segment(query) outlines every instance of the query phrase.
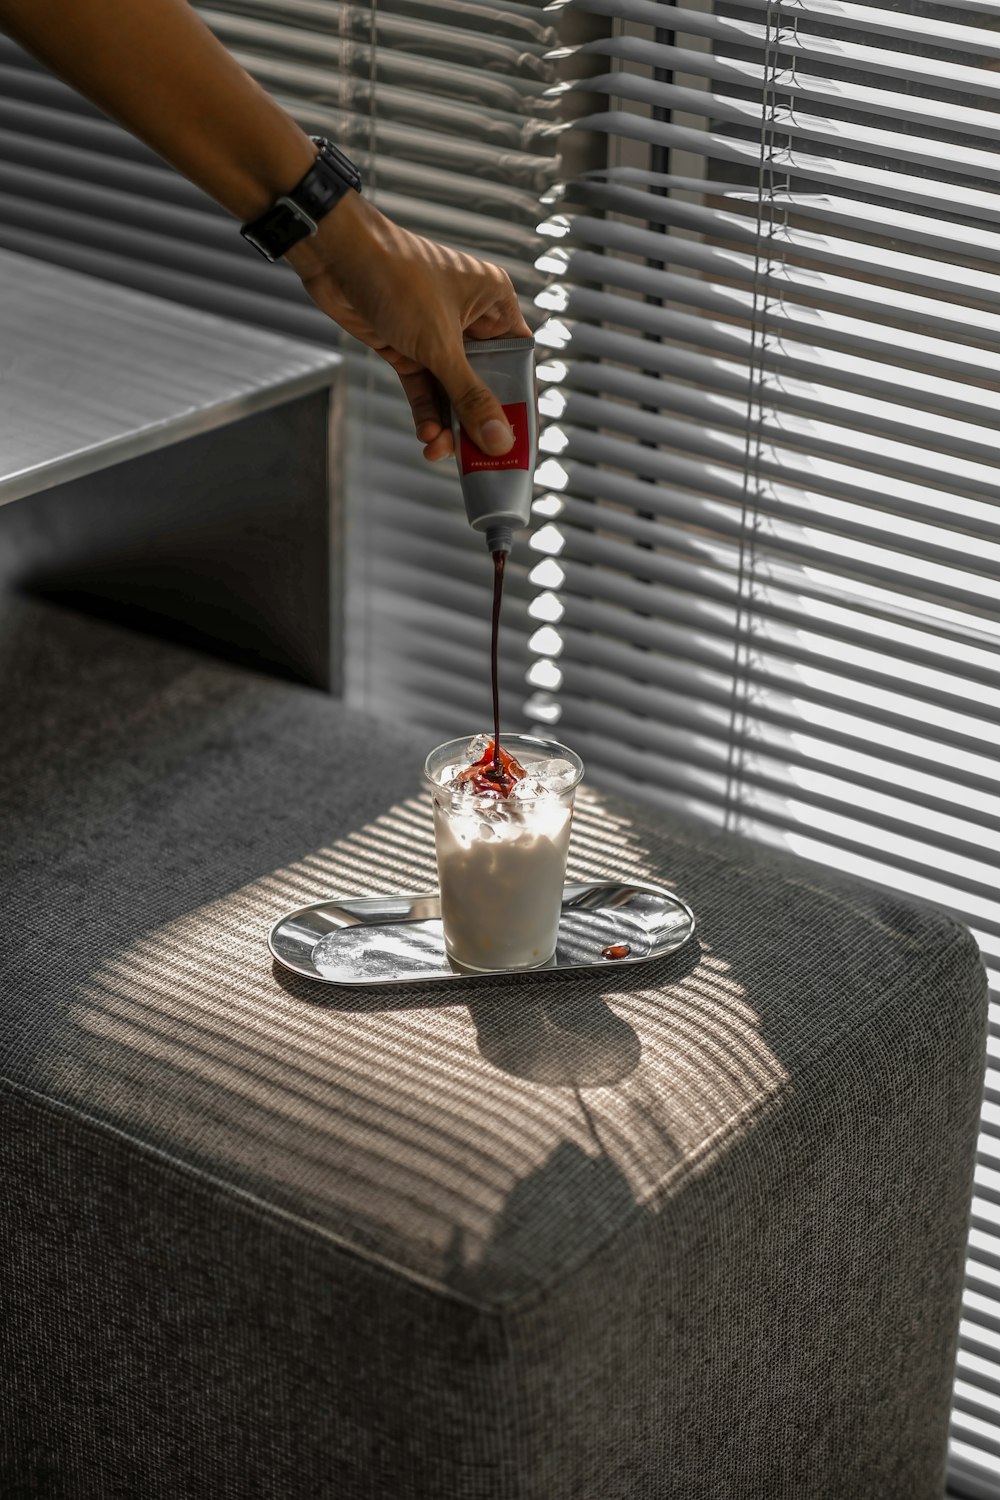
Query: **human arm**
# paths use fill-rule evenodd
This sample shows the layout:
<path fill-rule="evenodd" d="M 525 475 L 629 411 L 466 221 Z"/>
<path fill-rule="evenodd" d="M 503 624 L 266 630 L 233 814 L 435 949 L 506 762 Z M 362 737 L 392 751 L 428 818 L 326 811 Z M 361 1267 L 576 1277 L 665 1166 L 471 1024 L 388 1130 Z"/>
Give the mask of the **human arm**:
<path fill-rule="evenodd" d="M 0 0 L 0 27 L 242 221 L 256 217 L 303 177 L 317 150 L 297 124 L 234 60 L 184 0 Z M 395 367 L 412 409 L 417 433 L 427 458 L 439 458 L 454 450 L 450 430 L 441 420 L 439 387 L 444 389 L 467 432 L 489 453 L 505 453 L 513 441 L 499 403 L 475 375 L 462 350 L 462 334 L 477 338 L 528 334 L 508 277 L 497 267 L 438 245 L 395 225 L 360 195 L 350 191 L 320 222 L 317 232 L 286 255 L 319 308 Z"/>

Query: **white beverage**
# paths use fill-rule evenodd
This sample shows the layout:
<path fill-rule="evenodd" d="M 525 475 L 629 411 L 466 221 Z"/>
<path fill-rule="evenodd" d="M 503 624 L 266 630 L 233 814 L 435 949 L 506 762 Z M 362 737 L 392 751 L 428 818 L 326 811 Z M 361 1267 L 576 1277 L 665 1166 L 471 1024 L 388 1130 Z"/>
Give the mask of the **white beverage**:
<path fill-rule="evenodd" d="M 572 819 L 574 792 L 584 769 L 577 756 L 560 745 L 513 734 L 502 739 L 503 748 L 514 756 L 527 773 L 507 797 L 478 795 L 470 785 L 455 784 L 455 775 L 479 757 L 483 741 L 457 741 L 441 747 L 428 757 L 427 773 L 432 785 L 436 848 L 445 946 L 450 957 L 464 967 L 482 971 L 539 967 L 555 952 Z"/>

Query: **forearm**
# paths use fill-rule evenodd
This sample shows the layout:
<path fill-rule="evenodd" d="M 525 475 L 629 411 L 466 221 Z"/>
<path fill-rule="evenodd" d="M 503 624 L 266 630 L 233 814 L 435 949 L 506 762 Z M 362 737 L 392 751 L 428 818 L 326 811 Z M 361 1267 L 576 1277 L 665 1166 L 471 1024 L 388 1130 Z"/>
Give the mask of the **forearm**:
<path fill-rule="evenodd" d="M 0 0 L 0 27 L 240 219 L 254 218 L 305 175 L 316 150 L 290 116 L 247 75 L 184 0 Z"/>

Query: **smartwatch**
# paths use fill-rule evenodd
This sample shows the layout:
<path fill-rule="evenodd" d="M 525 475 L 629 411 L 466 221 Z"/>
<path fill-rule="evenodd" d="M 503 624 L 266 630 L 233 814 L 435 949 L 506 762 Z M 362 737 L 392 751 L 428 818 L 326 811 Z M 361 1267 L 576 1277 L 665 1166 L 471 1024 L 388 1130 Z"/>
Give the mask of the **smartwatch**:
<path fill-rule="evenodd" d="M 274 204 L 257 218 L 242 225 L 239 233 L 270 262 L 276 262 L 296 243 L 316 232 L 320 219 L 330 212 L 349 190 L 361 191 L 362 181 L 356 165 L 332 143 L 322 137 L 309 137 L 318 147 L 317 156 L 307 172 L 289 192 L 278 197 Z"/>

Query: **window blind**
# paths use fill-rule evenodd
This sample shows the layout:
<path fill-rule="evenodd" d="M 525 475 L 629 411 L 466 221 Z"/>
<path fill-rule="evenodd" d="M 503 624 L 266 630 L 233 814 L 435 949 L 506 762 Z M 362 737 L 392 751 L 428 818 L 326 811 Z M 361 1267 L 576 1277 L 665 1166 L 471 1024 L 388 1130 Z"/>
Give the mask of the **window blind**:
<path fill-rule="evenodd" d="M 1000 475 L 996 423 L 1000 274 L 999 3 L 865 5 L 836 0 L 746 0 L 671 6 L 655 0 L 569 0 L 549 12 L 605 17 L 607 33 L 571 50 L 597 61 L 591 77 L 557 87 L 600 97 L 573 125 L 607 140 L 607 169 L 577 175 L 542 228 L 549 244 L 537 263 L 553 278 L 542 294 L 543 456 L 529 615 L 536 619 L 527 712 L 572 743 L 603 782 L 934 901 L 969 922 L 996 984 L 1000 965 L 1000 772 L 997 757 L 1000 567 Z M 996 991 L 952 1429 L 950 1482 L 957 1494 L 1000 1495 L 1000 1018 Z"/>

